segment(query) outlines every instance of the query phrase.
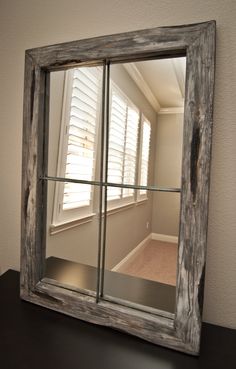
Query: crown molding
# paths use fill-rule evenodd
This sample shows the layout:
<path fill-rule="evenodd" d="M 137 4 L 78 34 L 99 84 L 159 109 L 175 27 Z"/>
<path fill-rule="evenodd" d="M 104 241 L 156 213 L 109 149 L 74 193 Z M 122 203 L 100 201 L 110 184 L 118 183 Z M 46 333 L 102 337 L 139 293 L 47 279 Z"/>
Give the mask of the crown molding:
<path fill-rule="evenodd" d="M 158 115 L 165 114 L 179 114 L 184 113 L 184 107 L 170 107 L 166 108 L 161 108 L 158 113 Z"/>

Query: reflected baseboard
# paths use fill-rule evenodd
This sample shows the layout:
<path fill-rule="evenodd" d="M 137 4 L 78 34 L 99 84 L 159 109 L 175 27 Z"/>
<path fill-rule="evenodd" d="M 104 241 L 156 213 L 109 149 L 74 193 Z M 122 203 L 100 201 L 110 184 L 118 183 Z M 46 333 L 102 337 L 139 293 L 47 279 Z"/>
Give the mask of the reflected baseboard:
<path fill-rule="evenodd" d="M 178 241 L 178 237 L 176 236 L 161 234 L 155 233 L 151 233 L 151 239 L 154 240 L 163 241 L 165 242 L 176 243 L 177 245 Z"/>
<path fill-rule="evenodd" d="M 124 266 L 126 263 L 130 262 L 132 258 L 134 258 L 141 249 L 151 240 L 156 240 L 171 243 L 178 243 L 178 237 L 169 235 L 155 233 L 151 233 L 143 240 L 133 249 L 116 265 L 111 269 L 111 271 L 118 272 L 120 268 Z"/>
<path fill-rule="evenodd" d="M 142 248 L 152 239 L 152 233 L 151 233 L 143 240 L 132 250 L 113 268 L 112 267 L 112 271 L 117 271 L 132 258 L 138 253 L 141 249 Z"/>

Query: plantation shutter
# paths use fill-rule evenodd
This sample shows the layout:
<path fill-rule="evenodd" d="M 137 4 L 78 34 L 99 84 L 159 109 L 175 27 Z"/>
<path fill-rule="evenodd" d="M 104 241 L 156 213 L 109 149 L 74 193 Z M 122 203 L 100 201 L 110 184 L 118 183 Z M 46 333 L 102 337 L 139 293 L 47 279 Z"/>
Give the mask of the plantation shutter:
<path fill-rule="evenodd" d="M 108 172 L 108 182 L 123 184 L 129 184 L 134 185 L 135 183 L 136 170 L 137 148 L 139 113 L 138 109 L 134 108 L 125 96 L 116 89 L 113 84 L 111 96 L 111 109 L 110 118 L 109 137 Z M 115 200 L 134 195 L 134 189 L 124 189 L 117 187 L 109 187 L 107 196 L 108 200 Z"/>
<path fill-rule="evenodd" d="M 109 142 L 108 165 L 108 182 L 119 183 L 121 184 L 123 179 L 123 169 L 125 141 L 126 117 L 126 112 L 127 108 L 126 104 L 123 100 L 114 89 L 112 89 L 111 110 L 110 118 L 109 137 Z M 121 199 L 121 188 L 115 187 L 109 187 L 107 195 L 108 200 Z"/>
<path fill-rule="evenodd" d="M 99 72 L 98 68 L 87 68 L 74 69 L 73 74 L 72 90 L 69 119 L 66 132 L 67 136 L 67 146 L 65 172 L 65 177 L 70 178 L 90 181 L 94 179 L 95 161 L 95 144 L 96 128 L 98 116 L 99 80 Z M 64 187 L 63 202 L 63 210 L 73 209 L 90 205 L 92 196 L 92 185 L 87 185 L 67 182 Z"/>
<path fill-rule="evenodd" d="M 141 153 L 141 158 L 140 179 L 140 185 L 145 186 L 147 186 L 148 182 L 148 173 L 149 165 L 150 145 L 151 129 L 151 125 L 149 121 L 145 118 L 144 118 L 142 126 L 142 132 Z M 140 195 L 144 195 L 148 192 L 145 190 L 140 190 Z"/>

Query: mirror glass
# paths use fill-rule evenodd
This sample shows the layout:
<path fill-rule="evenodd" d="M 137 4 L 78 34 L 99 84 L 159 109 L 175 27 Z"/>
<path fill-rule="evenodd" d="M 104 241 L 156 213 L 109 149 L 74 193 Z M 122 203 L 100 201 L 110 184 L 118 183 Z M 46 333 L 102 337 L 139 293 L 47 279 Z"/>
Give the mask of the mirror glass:
<path fill-rule="evenodd" d="M 97 262 L 99 235 L 99 200 L 100 186 L 91 183 L 99 179 L 100 171 L 100 153 L 101 149 L 100 140 L 101 135 L 100 130 L 102 98 L 102 66 L 82 67 L 65 71 L 54 72 L 50 74 L 49 140 L 48 174 L 53 178 L 57 177 L 64 179 L 60 182 L 51 180 L 48 184 L 47 219 L 46 252 L 46 277 L 55 280 L 61 284 L 69 285 L 70 287 L 91 293 L 96 291 L 97 283 Z"/>
<path fill-rule="evenodd" d="M 110 72 L 111 81 L 110 86 L 111 93 L 108 162 L 108 182 L 123 183 L 130 185 L 146 186 L 156 189 L 152 190 L 134 188 L 108 187 L 107 194 L 107 214 L 105 267 L 103 292 L 105 297 L 119 299 L 144 306 L 174 313 L 175 307 L 175 294 L 179 222 L 181 176 L 185 67 L 185 58 L 177 58 L 146 61 L 111 65 Z M 158 191 L 161 187 L 165 191 Z"/>
<path fill-rule="evenodd" d="M 159 193 L 160 197 L 156 200 L 157 191 L 147 191 L 146 195 L 147 197 L 146 201 L 132 204 L 129 208 L 122 210 L 123 214 L 120 218 L 120 211 L 108 213 L 107 221 L 105 267 L 103 292 L 105 297 L 110 298 L 120 299 L 144 306 L 166 311 L 174 314 L 175 304 L 175 295 L 178 241 L 179 205 L 179 194 L 171 193 Z M 158 207 L 160 198 L 165 207 L 171 206 L 172 211 L 171 218 L 177 217 L 172 220 L 172 224 L 164 228 L 159 224 L 154 205 L 158 200 Z"/>
<path fill-rule="evenodd" d="M 178 246 L 181 176 L 185 73 L 186 57 L 111 64 L 109 89 L 106 93 L 109 104 L 109 116 L 108 147 L 102 144 L 102 126 L 103 68 L 99 66 L 90 66 L 50 73 L 49 157 L 48 174 L 51 178 L 48 185 L 47 229 L 46 251 L 47 259 L 45 277 L 90 294 L 95 294 L 98 281 L 97 274 L 99 244 L 105 273 L 101 273 L 100 294 L 102 298 L 115 300 L 144 309 L 156 309 L 174 313 L 175 309 L 175 293 Z M 101 177 L 106 185 L 102 190 L 99 184 Z M 107 179 L 105 170 L 101 172 L 102 162 L 107 169 Z M 60 178 L 60 182 L 55 181 L 55 177 Z"/>

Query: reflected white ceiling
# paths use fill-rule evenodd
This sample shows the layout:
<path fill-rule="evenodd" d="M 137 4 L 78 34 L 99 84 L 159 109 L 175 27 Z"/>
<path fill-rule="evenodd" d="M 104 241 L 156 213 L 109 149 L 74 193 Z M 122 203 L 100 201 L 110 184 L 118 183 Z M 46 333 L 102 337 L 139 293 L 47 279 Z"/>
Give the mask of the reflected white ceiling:
<path fill-rule="evenodd" d="M 185 74 L 186 66 L 186 60 L 185 56 L 180 58 L 174 58 L 154 60 L 125 64 L 126 69 L 155 109 L 156 111 L 160 111 L 160 109 L 183 107 L 184 101 Z"/>

